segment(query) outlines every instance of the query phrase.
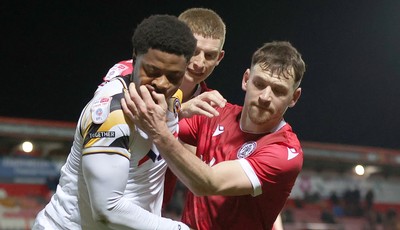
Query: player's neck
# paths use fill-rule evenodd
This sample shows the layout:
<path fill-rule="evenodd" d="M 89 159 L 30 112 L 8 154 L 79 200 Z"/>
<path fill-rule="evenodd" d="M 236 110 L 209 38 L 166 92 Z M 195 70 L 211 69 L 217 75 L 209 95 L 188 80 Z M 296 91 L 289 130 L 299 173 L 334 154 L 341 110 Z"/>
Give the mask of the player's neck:
<path fill-rule="evenodd" d="M 283 119 L 281 120 L 276 124 L 270 127 L 261 127 L 260 125 L 252 124 L 252 122 L 245 122 L 245 121 L 241 119 L 240 122 L 240 128 L 242 132 L 253 134 L 263 134 L 272 133 L 277 131 L 281 129 L 286 123 Z"/>

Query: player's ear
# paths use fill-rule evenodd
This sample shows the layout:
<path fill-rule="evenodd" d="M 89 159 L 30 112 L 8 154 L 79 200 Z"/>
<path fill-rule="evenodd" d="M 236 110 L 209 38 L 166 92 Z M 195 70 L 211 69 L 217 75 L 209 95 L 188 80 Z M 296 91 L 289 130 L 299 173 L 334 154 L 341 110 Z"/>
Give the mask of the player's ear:
<path fill-rule="evenodd" d="M 242 88 L 245 92 L 247 89 L 247 83 L 250 77 L 250 69 L 246 69 L 246 70 L 243 75 L 242 82 Z"/>
<path fill-rule="evenodd" d="M 294 107 L 297 102 L 299 99 L 301 95 L 301 87 L 299 87 L 294 91 L 292 100 L 289 105 L 288 107 L 290 108 Z"/>
<path fill-rule="evenodd" d="M 223 58 L 225 54 L 225 51 L 223 50 L 221 50 L 218 57 L 216 66 L 218 66 L 220 62 Z"/>

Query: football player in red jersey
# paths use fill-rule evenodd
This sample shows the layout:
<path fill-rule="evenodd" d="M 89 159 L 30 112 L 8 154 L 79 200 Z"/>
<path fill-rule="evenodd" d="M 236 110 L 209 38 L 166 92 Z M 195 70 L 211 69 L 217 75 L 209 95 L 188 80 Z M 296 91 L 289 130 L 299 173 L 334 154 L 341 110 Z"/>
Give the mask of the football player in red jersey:
<path fill-rule="evenodd" d="M 140 97 L 132 84 L 122 100 L 123 111 L 151 137 L 172 170 L 190 190 L 186 200 L 182 221 L 195 229 L 272 229 L 274 222 L 289 196 L 303 163 L 303 153 L 299 140 L 289 124 L 283 119 L 287 109 L 295 106 L 301 94 L 300 84 L 305 71 L 305 64 L 299 52 L 288 42 L 278 41 L 264 44 L 253 54 L 250 68 L 243 73 L 242 88 L 246 93 L 243 106 L 228 104 L 223 108 L 217 108 L 219 115 L 215 117 L 197 116 L 180 120 L 179 137 L 182 141 L 197 146 L 196 158 L 168 132 L 164 119 L 166 104 L 162 95 L 149 91 L 143 87 L 139 87 Z"/>

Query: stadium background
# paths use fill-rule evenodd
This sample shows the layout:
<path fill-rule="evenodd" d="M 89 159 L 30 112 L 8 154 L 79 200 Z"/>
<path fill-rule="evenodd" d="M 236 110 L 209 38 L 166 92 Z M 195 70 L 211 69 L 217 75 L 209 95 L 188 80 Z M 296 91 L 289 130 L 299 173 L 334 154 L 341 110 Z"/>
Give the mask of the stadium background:
<path fill-rule="evenodd" d="M 304 141 L 303 146 L 305 157 L 304 167 L 296 183 L 282 214 L 284 229 L 288 230 L 313 229 L 341 229 L 345 230 L 380 229 L 384 230 L 385 225 L 393 226 L 399 224 L 400 202 L 400 151 L 374 147 L 342 145 Z M 0 229 L 30 229 L 36 214 L 47 203 L 57 184 L 60 168 L 65 161 L 73 138 L 75 123 L 57 121 L 0 117 Z M 181 213 L 185 190 L 183 184 L 178 184 L 173 198 L 164 215 L 178 220 Z M 28 141 L 34 146 L 26 152 L 22 144 Z M 355 168 L 358 164 L 364 167 L 364 172 L 357 175 Z M 367 199 L 369 191 L 374 197 Z"/>
<path fill-rule="evenodd" d="M 249 64 L 251 53 L 264 42 L 278 39 L 291 41 L 302 53 L 308 67 L 302 86 L 304 95 L 294 109 L 288 111 L 286 119 L 294 128 L 305 145 L 305 166 L 283 215 L 287 229 L 321 229 L 321 215 L 326 217 L 325 222 L 332 222 L 332 211 L 340 216 L 341 208 L 346 204 L 346 215 L 335 219 L 338 224 L 346 222 L 348 226 L 372 225 L 366 219 L 376 220 L 383 229 L 383 222 L 392 219 L 398 209 L 399 179 L 398 171 L 400 143 L 398 139 L 399 120 L 400 48 L 398 42 L 400 38 L 400 1 L 356 1 L 340 0 L 313 1 L 309 0 L 283 1 L 258 0 L 243 2 L 217 1 L 174 1 L 162 0 L 134 1 L 130 0 L 110 1 L 17 1 L 5 0 L 0 3 L 0 15 L 2 32 L 1 63 L 3 86 L 0 92 L 1 102 L 0 173 L 0 229 L 28 229 L 33 215 L 45 202 L 48 191 L 54 188 L 58 171 L 70 148 L 72 131 L 81 110 L 92 94 L 106 72 L 113 64 L 131 56 L 130 38 L 134 26 L 147 16 L 154 13 L 167 13 L 176 15 L 190 7 L 199 6 L 212 8 L 221 15 L 227 25 L 226 56 L 207 83 L 210 87 L 220 90 L 231 102 L 242 103 L 243 92 L 239 89 L 242 73 Z M 366 212 L 364 199 L 369 189 L 374 192 L 374 212 Z M 19 149 L 19 144 L 26 140 L 32 141 L 36 147 L 29 155 Z M 352 168 L 357 164 L 365 164 L 365 176 L 356 176 Z M 171 213 L 179 211 L 179 198 L 176 207 L 171 207 Z M 344 194 L 357 202 L 344 202 Z M 341 199 L 331 198 L 333 191 Z"/>

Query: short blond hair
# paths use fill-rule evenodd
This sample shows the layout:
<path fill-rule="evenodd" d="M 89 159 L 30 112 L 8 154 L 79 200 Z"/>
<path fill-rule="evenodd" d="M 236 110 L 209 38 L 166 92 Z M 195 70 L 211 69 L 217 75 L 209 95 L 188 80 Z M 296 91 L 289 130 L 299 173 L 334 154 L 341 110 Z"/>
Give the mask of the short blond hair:
<path fill-rule="evenodd" d="M 226 28 L 225 24 L 220 16 L 214 11 L 210 9 L 206 8 L 190 8 L 179 15 L 179 19 L 187 24 L 194 34 L 200 35 L 206 38 L 221 39 L 221 50 L 225 40 L 226 32 Z"/>

